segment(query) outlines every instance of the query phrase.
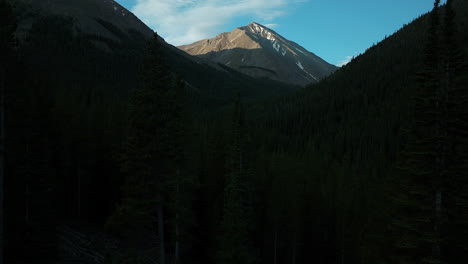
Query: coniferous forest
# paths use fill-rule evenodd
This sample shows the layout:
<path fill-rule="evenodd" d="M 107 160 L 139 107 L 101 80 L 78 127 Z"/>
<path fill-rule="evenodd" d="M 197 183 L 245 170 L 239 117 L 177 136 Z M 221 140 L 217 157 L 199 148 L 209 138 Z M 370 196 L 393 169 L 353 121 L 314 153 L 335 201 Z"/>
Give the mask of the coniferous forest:
<path fill-rule="evenodd" d="M 0 263 L 196 264 L 322 263 L 327 264 L 402 264 L 419 263 L 468 264 L 468 2 L 464 0 L 435 1 L 433 9 L 384 39 L 320 82 L 301 88 L 265 79 L 255 79 L 229 69 L 217 70 L 191 62 L 172 50 L 156 33 L 149 37 L 137 31 L 126 31 L 109 22 L 97 19 L 97 23 L 117 37 L 113 38 L 83 31 L 75 18 L 38 12 L 19 1 L 0 0 L 0 216 Z"/>

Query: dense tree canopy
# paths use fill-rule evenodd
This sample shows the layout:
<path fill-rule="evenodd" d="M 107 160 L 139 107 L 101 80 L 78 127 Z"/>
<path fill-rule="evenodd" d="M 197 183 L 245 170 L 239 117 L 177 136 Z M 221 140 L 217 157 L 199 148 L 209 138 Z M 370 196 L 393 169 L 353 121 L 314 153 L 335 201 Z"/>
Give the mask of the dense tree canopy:
<path fill-rule="evenodd" d="M 467 80 L 466 53 L 468 4 L 464 1 L 450 1 L 419 18 L 376 45 L 321 82 L 298 91 L 277 95 L 283 86 L 267 80 L 254 80 L 234 72 L 183 66 L 183 59 L 172 54 L 156 35 L 148 41 L 134 32 L 126 32 L 105 21 L 98 21 L 99 25 L 114 32 L 119 40 L 82 33 L 73 19 L 14 10 L 23 20 L 17 63 L 8 62 L 10 73 L 1 82 L 9 85 L 5 124 L 7 133 L 5 179 L 6 263 L 79 261 L 85 263 L 293 263 L 466 263 L 468 213 L 467 140 Z M 14 22 L 1 15 L 1 57 L 11 51 Z M 187 82 L 205 70 L 214 78 Z M 225 83 L 228 76 L 239 75 L 239 82 Z M 6 12 L 6 2 L 0 0 L 0 12 Z M 0 70 L 5 71 L 3 58 Z"/>

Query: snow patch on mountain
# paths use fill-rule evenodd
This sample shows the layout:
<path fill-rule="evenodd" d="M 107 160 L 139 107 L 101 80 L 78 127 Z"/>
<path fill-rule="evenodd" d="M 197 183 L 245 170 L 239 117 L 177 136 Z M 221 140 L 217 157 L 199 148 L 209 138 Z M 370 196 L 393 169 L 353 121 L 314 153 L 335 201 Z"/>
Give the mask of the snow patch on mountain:
<path fill-rule="evenodd" d="M 180 48 L 193 55 L 198 55 L 234 68 L 255 77 L 265 77 L 287 82 L 303 85 L 313 82 L 315 82 L 334 71 L 334 67 L 299 45 L 284 38 L 274 31 L 257 23 L 254 22 L 246 26 L 238 28 L 230 32 L 223 33 L 212 39 L 196 42 L 192 44 L 181 46 Z M 271 71 L 260 71 L 257 69 L 267 69 Z M 229 51 L 236 48 L 234 53 Z M 277 73 L 274 77 L 271 72 Z"/>
<path fill-rule="evenodd" d="M 297 64 L 296 65 L 302 70 L 304 70 L 304 68 L 301 62 L 299 61 L 295 63 Z"/>
<path fill-rule="evenodd" d="M 271 32 L 268 32 L 266 38 L 267 39 L 271 41 L 272 41 L 276 40 L 274 36 L 273 38 L 273 34 L 272 36 Z"/>
<path fill-rule="evenodd" d="M 297 61 L 296 64 L 299 68 L 315 80 L 318 81 L 318 79 L 307 71 L 306 71 L 304 67 L 300 61 Z"/>
<path fill-rule="evenodd" d="M 296 50 L 305 55 L 306 55 L 306 53 L 297 48 L 295 48 Z"/>
<path fill-rule="evenodd" d="M 274 41 L 272 45 L 273 45 L 273 47 L 278 53 L 280 48 L 281 47 L 279 43 L 275 41 Z"/>
<path fill-rule="evenodd" d="M 257 34 L 264 38 L 271 41 L 275 41 L 277 40 L 277 36 L 274 34 L 268 29 L 256 23 L 252 23 L 250 26 L 250 29 L 252 33 Z"/>

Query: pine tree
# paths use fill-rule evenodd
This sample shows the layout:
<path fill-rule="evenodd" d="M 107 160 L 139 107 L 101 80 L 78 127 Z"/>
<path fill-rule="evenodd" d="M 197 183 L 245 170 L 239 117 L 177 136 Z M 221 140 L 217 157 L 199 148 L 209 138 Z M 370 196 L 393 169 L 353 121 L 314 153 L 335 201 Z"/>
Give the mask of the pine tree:
<path fill-rule="evenodd" d="M 426 48 L 426 58 L 423 72 L 419 76 L 420 85 L 414 104 L 414 121 L 408 135 L 409 142 L 401 156 L 400 166 L 402 170 L 402 176 L 400 180 L 400 191 L 393 197 L 397 207 L 401 208 L 399 214 L 392 223 L 397 239 L 395 245 L 397 249 L 396 255 L 399 255 L 398 263 L 440 263 L 440 236 L 441 202 L 442 193 L 441 186 L 444 153 L 440 149 L 444 143 L 444 139 L 441 133 L 442 111 L 438 108 L 442 105 L 437 94 L 440 88 L 440 48 L 438 32 L 439 26 L 439 1 L 436 0 L 430 16 L 430 23 Z"/>
<path fill-rule="evenodd" d="M 467 97 L 466 87 L 459 78 L 467 75 L 463 65 L 460 50 L 457 46 L 452 1 L 448 1 L 443 26 L 441 26 L 440 19 L 439 1 L 436 0 L 431 16 L 425 55 L 424 71 L 419 75 L 419 86 L 415 102 L 414 122 L 409 132 L 409 141 L 405 150 L 402 154 L 400 163 L 403 174 L 401 192 L 394 196 L 397 206 L 401 209 L 399 217 L 394 221 L 393 226 L 399 236 L 396 245 L 399 250 L 400 262 L 444 263 L 454 261 L 450 259 L 451 252 L 457 252 L 456 247 L 463 248 L 462 244 L 455 245 L 465 239 L 449 240 L 455 226 L 463 230 L 463 226 L 467 223 L 464 214 L 467 204 L 463 194 L 466 189 L 466 155 L 467 129 L 466 110 Z"/>
<path fill-rule="evenodd" d="M 12 8 L 6 0 L 0 0 L 0 264 L 3 264 L 4 258 L 4 195 L 5 163 L 5 99 L 8 82 L 7 79 L 8 74 L 7 72 L 12 65 L 11 64 L 14 57 L 14 33 L 16 29 L 16 23 Z"/>
<path fill-rule="evenodd" d="M 444 45 L 444 53 L 443 68 L 444 80 L 443 84 L 447 99 L 447 136 L 449 140 L 447 160 L 448 167 L 445 184 L 448 192 L 447 201 L 447 210 L 448 214 L 447 225 L 447 237 L 446 247 L 449 257 L 448 262 L 453 263 L 466 263 L 468 259 L 463 252 L 468 251 L 468 186 L 467 173 L 468 155 L 467 151 L 468 147 L 468 111 L 466 105 L 468 105 L 468 68 L 466 64 L 464 55 L 459 46 L 458 32 L 455 22 L 455 13 L 452 0 L 448 0 L 445 7 L 444 25 L 443 29 Z"/>
<path fill-rule="evenodd" d="M 193 198 L 196 187 L 196 181 L 193 174 L 188 165 L 188 151 L 190 142 L 189 137 L 191 122 L 190 116 L 188 109 L 185 86 L 185 82 L 178 76 L 173 85 L 175 88 L 170 94 L 170 102 L 172 118 L 170 122 L 170 130 L 172 135 L 170 144 L 171 148 L 171 166 L 170 178 L 168 182 L 169 196 L 168 194 L 170 212 L 172 217 L 173 231 L 171 233 L 174 243 L 174 250 L 173 263 L 185 262 L 189 261 L 191 247 L 190 245 L 194 243 L 191 233 L 193 227 L 195 223 L 192 206 Z"/>
<path fill-rule="evenodd" d="M 56 206 L 57 179 L 55 169 L 51 168 L 53 163 L 53 152 L 55 148 L 54 139 L 51 135 L 53 126 L 51 117 L 52 101 L 51 84 L 47 82 L 38 80 L 30 80 L 24 87 L 20 86 L 16 94 L 10 97 L 16 98 L 15 105 L 8 108 L 16 114 L 9 113 L 8 117 L 21 119 L 22 130 L 15 127 L 8 127 L 15 132 L 15 142 L 8 145 L 9 154 L 8 171 L 15 178 L 16 185 L 24 195 L 21 199 L 25 205 L 23 214 L 16 215 L 15 219 L 24 221 L 19 228 L 27 230 L 19 246 L 23 247 L 29 253 L 24 256 L 30 260 L 38 258 L 53 261 L 58 256 L 56 251 L 57 245 L 56 228 L 58 220 Z M 13 205 L 13 201 L 9 200 L 8 205 L 10 209 Z M 14 183 L 12 179 L 7 183 Z M 7 197 L 11 199 L 11 194 Z"/>
<path fill-rule="evenodd" d="M 142 87 L 135 90 L 130 106 L 129 127 L 128 136 L 125 143 L 122 159 L 121 170 L 126 176 L 124 187 L 124 200 L 114 215 L 109 221 L 108 226 L 113 227 L 121 231 L 126 229 L 130 232 L 141 229 L 143 233 L 150 232 L 159 238 L 158 246 L 160 250 L 159 256 L 161 264 L 166 263 L 165 226 L 166 220 L 165 216 L 166 194 L 171 168 L 173 156 L 172 144 L 173 140 L 173 100 L 171 100 L 172 86 L 172 77 L 166 64 L 160 42 L 156 34 L 148 44 L 146 57 L 142 67 Z M 153 226 L 157 226 L 156 231 Z"/>
<path fill-rule="evenodd" d="M 224 204 L 219 247 L 217 254 L 219 263 L 228 264 L 233 264 L 242 263 L 251 264 L 256 262 L 256 254 L 253 243 L 252 238 L 253 213 L 250 181 L 251 175 L 247 157 L 245 124 L 242 107 L 240 101 L 240 96 L 238 96 L 234 108 L 233 130 L 231 147 L 228 155 L 226 173 L 226 183 L 224 191 Z"/>

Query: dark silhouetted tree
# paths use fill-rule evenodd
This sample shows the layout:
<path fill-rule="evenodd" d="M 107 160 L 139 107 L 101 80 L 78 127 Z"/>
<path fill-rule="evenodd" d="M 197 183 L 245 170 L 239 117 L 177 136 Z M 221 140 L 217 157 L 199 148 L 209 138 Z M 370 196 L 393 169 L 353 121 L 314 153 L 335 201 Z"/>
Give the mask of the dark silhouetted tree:
<path fill-rule="evenodd" d="M 430 18 L 430 24 L 425 54 L 424 70 L 419 76 L 419 88 L 415 99 L 414 120 L 409 133 L 409 141 L 405 150 L 401 155 L 403 176 L 401 177 L 402 191 L 395 196 L 395 200 L 401 211 L 393 225 L 399 237 L 396 245 L 400 250 L 402 263 L 408 262 L 441 263 L 450 262 L 450 252 L 456 252 L 457 245 L 455 241 L 450 242 L 450 233 L 457 222 L 462 231 L 465 220 L 466 201 L 462 194 L 466 188 L 466 149 L 467 135 L 466 130 L 467 126 L 466 115 L 467 92 L 462 80 L 466 75 L 460 50 L 457 43 L 452 2 L 448 1 L 445 10 L 445 18 L 441 24 L 439 5 L 440 1 L 436 0 Z M 456 217 L 454 212 L 459 212 Z"/>
<path fill-rule="evenodd" d="M 444 47 L 443 68 L 443 89 L 447 104 L 446 128 L 447 140 L 447 170 L 444 183 L 446 187 L 447 196 L 446 201 L 446 210 L 448 213 L 447 225 L 445 229 L 447 236 L 444 249 L 447 251 L 447 263 L 466 263 L 468 259 L 462 252 L 466 252 L 468 248 L 468 209 L 468 182 L 467 178 L 468 162 L 468 111 L 466 106 L 468 105 L 468 69 L 465 57 L 459 45 L 460 37 L 455 20 L 456 15 L 452 0 L 448 0 L 445 7 L 445 12 L 443 28 L 443 43 Z"/>
<path fill-rule="evenodd" d="M 130 232 L 135 229 L 146 230 L 142 233 L 150 232 L 159 238 L 158 246 L 160 250 L 160 263 L 164 264 L 166 260 L 165 230 L 165 218 L 164 214 L 166 202 L 165 192 L 167 188 L 171 167 L 173 134 L 171 130 L 174 115 L 172 102 L 170 98 L 172 83 L 172 78 L 165 61 L 158 36 L 155 34 L 148 44 L 142 70 L 141 78 L 143 83 L 142 87 L 135 90 L 130 105 L 129 129 L 123 152 L 121 170 L 126 176 L 124 187 L 124 199 L 121 206 L 110 220 L 109 225 L 114 225 L 122 221 L 126 222 L 130 227 L 120 226 L 119 230 Z"/>
<path fill-rule="evenodd" d="M 249 165 L 249 159 L 247 153 L 247 141 L 244 114 L 240 100 L 240 96 L 238 96 L 234 106 L 234 116 L 232 126 L 232 141 L 227 156 L 226 172 L 224 194 L 224 204 L 221 228 L 219 247 L 217 254 L 218 262 L 225 264 L 246 263 L 251 264 L 256 262 L 256 255 L 252 237 L 253 219 L 253 215 L 251 185 L 251 171 Z"/>
<path fill-rule="evenodd" d="M 7 86 L 12 84 L 12 82 L 7 80 L 10 68 L 14 68 L 12 64 L 15 56 L 14 53 L 14 35 L 16 28 L 16 20 L 11 7 L 6 0 L 0 0 L 0 264 L 3 264 L 4 258 L 4 195 L 5 163 L 5 110 L 5 101 Z"/>
<path fill-rule="evenodd" d="M 441 58 L 439 32 L 439 22 L 440 1 L 436 0 L 430 16 L 430 23 L 426 45 L 424 70 L 419 76 L 419 86 L 414 104 L 414 119 L 408 135 L 410 141 L 402 153 L 400 166 L 403 173 L 399 180 L 401 192 L 397 192 L 394 199 L 400 212 L 393 222 L 393 226 L 397 237 L 396 247 L 399 251 L 396 255 L 400 255 L 399 263 L 421 262 L 426 263 L 440 263 L 440 246 L 441 238 L 440 233 L 442 213 L 442 184 L 445 162 L 445 136 L 441 130 L 445 106 L 440 94 L 441 82 Z"/>
<path fill-rule="evenodd" d="M 173 81 L 172 88 L 167 98 L 171 117 L 168 126 L 171 135 L 169 145 L 169 167 L 167 187 L 167 204 L 169 216 L 169 223 L 170 229 L 168 232 L 173 243 L 173 263 L 184 263 L 191 260 L 194 240 L 193 233 L 193 229 L 196 223 L 193 210 L 193 202 L 197 184 L 196 177 L 189 164 L 190 157 L 192 125 L 191 116 L 188 107 L 186 88 L 185 81 L 178 76 Z"/>

